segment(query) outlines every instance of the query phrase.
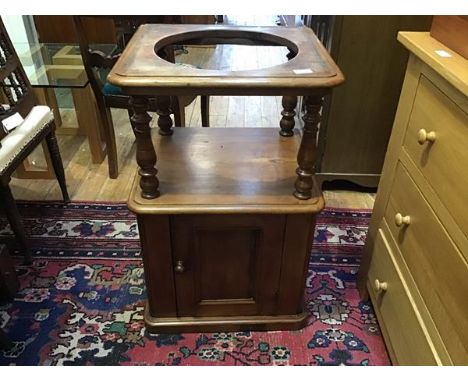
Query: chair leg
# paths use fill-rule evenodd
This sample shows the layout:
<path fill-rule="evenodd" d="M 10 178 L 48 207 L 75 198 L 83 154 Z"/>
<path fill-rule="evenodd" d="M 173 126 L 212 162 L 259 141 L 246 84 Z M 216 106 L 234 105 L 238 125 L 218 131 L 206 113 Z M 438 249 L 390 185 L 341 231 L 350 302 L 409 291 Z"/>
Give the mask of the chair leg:
<path fill-rule="evenodd" d="M 63 199 L 66 203 L 70 202 L 70 198 L 68 193 L 63 165 L 54 129 L 46 136 L 46 141 L 52 162 L 53 167 L 62 193 Z"/>
<path fill-rule="evenodd" d="M 129 109 L 127 109 L 129 119 L 130 121 L 133 115 L 133 111 L 130 107 Z"/>
<path fill-rule="evenodd" d="M 98 114 L 102 128 L 103 133 L 106 146 L 108 165 L 109 177 L 115 180 L 118 176 L 118 164 L 116 142 L 115 137 L 115 133 L 111 114 L 110 109 L 106 106 L 104 98 L 96 96 L 96 100 L 98 108 Z"/>
<path fill-rule="evenodd" d="M 132 109 L 130 108 L 127 109 L 129 120 L 130 122 L 134 113 Z M 136 141 L 136 136 L 135 138 L 135 143 Z"/>
<path fill-rule="evenodd" d="M 202 126 L 205 127 L 209 127 L 209 112 L 210 114 L 209 107 L 210 100 L 209 96 L 201 96 L 201 112 Z"/>
<path fill-rule="evenodd" d="M 178 127 L 186 127 L 185 122 L 185 108 L 180 101 L 178 97 L 173 97 L 171 104 L 172 112 L 173 110 L 174 120 L 174 125 Z"/>
<path fill-rule="evenodd" d="M 9 350 L 12 348 L 13 348 L 14 344 L 7 336 L 1 328 L 0 329 L 0 349 Z"/>
<path fill-rule="evenodd" d="M 106 145 L 108 163 L 109 171 L 109 176 L 112 180 L 118 178 L 119 171 L 118 168 L 118 164 L 117 149 L 116 144 L 114 127 L 111 113 L 109 108 L 104 106 L 104 110 L 100 110 L 102 124 Z M 101 109 L 100 104 L 99 107 Z"/>
<path fill-rule="evenodd" d="M 24 251 L 24 259 L 26 264 L 31 264 L 31 252 L 28 244 L 24 226 L 15 201 L 11 192 L 11 190 L 8 184 L 0 184 L 0 199 L 4 207 L 8 220 L 13 231 L 16 237 Z"/>

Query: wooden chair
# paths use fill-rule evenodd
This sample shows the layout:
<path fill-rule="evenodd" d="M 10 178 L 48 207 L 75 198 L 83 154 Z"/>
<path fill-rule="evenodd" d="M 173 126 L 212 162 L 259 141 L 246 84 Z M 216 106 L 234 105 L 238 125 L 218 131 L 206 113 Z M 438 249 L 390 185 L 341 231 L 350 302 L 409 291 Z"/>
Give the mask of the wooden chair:
<path fill-rule="evenodd" d="M 21 64 L 0 17 L 0 131 L 0 203 L 5 211 L 12 229 L 25 252 L 25 261 L 30 263 L 31 257 L 23 224 L 9 185 L 11 175 L 17 167 L 41 142 L 45 138 L 52 162 L 53 167 L 61 189 L 64 201 L 69 202 L 69 197 L 66 186 L 64 170 L 55 134 L 55 125 L 52 112 L 48 106 L 36 106 L 36 99 L 29 81 Z M 8 133 L 3 129 L 4 121 L 18 113 L 24 120 L 12 131 Z"/>
<path fill-rule="evenodd" d="M 14 267 L 13 259 L 11 258 L 5 245 L 0 244 L 0 304 L 11 301 L 14 297 L 19 288 L 20 284 Z M 0 327 L 0 350 L 9 350 L 15 345 Z"/>
<path fill-rule="evenodd" d="M 110 178 L 118 178 L 118 162 L 115 135 L 110 108 L 128 109 L 131 118 L 131 111 L 129 107 L 129 97 L 121 93 L 121 89 L 108 83 L 105 78 L 120 56 L 121 52 L 106 56 L 102 51 L 92 48 L 82 21 L 86 18 L 99 16 L 74 16 L 75 27 L 78 35 L 81 54 L 84 66 L 97 102 L 100 120 L 103 130 L 106 143 Z M 167 20 L 159 16 L 111 16 L 118 25 L 120 35 L 117 40 L 120 48 L 124 47 L 137 27 L 142 23 L 155 22 L 174 22 L 178 21 L 169 15 Z M 171 110 L 174 115 L 175 126 L 185 127 L 185 107 L 192 103 L 196 97 L 178 96 L 180 97 L 171 97 Z M 209 96 L 201 96 L 202 127 L 209 127 Z M 158 112 L 155 99 L 150 101 L 150 111 Z M 164 135 L 161 129 L 160 133 Z"/>

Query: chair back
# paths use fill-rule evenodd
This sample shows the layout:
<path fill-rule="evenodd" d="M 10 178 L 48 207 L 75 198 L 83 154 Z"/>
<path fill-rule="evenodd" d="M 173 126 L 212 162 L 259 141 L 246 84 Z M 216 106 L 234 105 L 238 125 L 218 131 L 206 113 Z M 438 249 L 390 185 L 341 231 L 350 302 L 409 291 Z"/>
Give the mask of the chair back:
<path fill-rule="evenodd" d="M 139 26 L 148 23 L 180 23 L 180 16 L 174 16 L 164 15 L 148 16 L 141 15 L 133 16 L 127 16 L 121 15 L 119 16 L 74 16 L 75 27 L 78 37 L 82 59 L 87 75 L 96 97 L 100 96 L 104 96 L 103 91 L 107 74 L 119 58 L 121 53 Z M 113 54 L 108 55 L 96 48 L 95 42 L 90 41 L 85 26 L 85 20 L 90 18 L 105 19 L 113 19 L 117 34 L 116 39 L 118 47 Z"/>
<path fill-rule="evenodd" d="M 6 30 L 4 23 L 0 16 L 0 122 L 18 112 L 24 119 L 28 114 L 36 103 L 36 98 L 25 72 Z M 7 134 L 0 128 L 0 140 Z"/>
<path fill-rule="evenodd" d="M 120 52 L 113 53 L 112 55 L 107 55 L 102 51 L 91 46 L 93 42 L 89 40 L 85 27 L 84 18 L 89 16 L 75 16 L 73 17 L 77 34 L 84 67 L 90 83 L 96 97 L 103 97 L 103 89 L 105 82 L 105 75 L 103 75 L 106 71 L 110 71 L 120 56 Z"/>

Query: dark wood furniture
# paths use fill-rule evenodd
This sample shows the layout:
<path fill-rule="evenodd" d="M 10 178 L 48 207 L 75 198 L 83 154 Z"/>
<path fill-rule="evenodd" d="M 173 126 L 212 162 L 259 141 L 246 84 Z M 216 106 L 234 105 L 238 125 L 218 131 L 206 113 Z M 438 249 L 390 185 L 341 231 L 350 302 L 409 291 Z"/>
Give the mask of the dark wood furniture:
<path fill-rule="evenodd" d="M 14 345 L 14 344 L 6 335 L 3 330 L 3 329 L 0 328 L 0 349 L 7 349 L 5 350 L 11 349 Z"/>
<path fill-rule="evenodd" d="M 119 50 L 110 55 L 104 54 L 98 47 L 91 45 L 92 41 L 88 37 L 88 33 L 85 22 L 90 19 L 100 19 L 104 20 L 108 18 L 100 17 L 74 16 L 75 27 L 79 41 L 81 54 L 86 72 L 97 101 L 99 118 L 102 126 L 106 143 L 110 178 L 118 178 L 118 160 L 114 128 L 110 108 L 128 109 L 131 116 L 128 96 L 122 93 L 120 88 L 107 83 L 105 77 L 120 56 Z M 174 121 L 176 126 L 185 126 L 185 107 L 194 101 L 196 95 L 181 97 L 171 97 L 167 100 L 168 104 L 157 105 L 155 98 L 150 101 L 148 110 L 156 112 L 163 116 L 163 120 L 170 118 L 170 114 L 174 113 Z M 124 43 L 129 41 L 140 22 L 152 21 L 151 16 L 113 16 L 113 20 L 118 21 L 119 25 L 127 27 L 123 30 Z M 209 127 L 209 98 L 206 94 L 201 99 L 202 126 Z M 175 58 L 173 50 L 166 50 L 166 58 L 174 62 Z M 160 134 L 168 134 L 163 123 Z"/>
<path fill-rule="evenodd" d="M 33 18 L 36 31 L 40 42 L 45 43 L 56 43 L 75 44 L 79 42 L 78 35 L 73 20 L 73 16 L 69 15 L 35 15 Z M 111 18 L 89 18 L 85 23 L 85 28 L 89 35 L 90 41 L 97 43 L 114 44 L 118 43 L 118 28 Z"/>
<path fill-rule="evenodd" d="M 401 30 L 428 31 L 432 16 L 381 15 L 383 16 L 309 16 L 304 19 L 315 31 L 330 51 L 332 57 L 348 79 L 345 84 L 336 90 L 324 103 L 323 122 L 320 128 L 318 153 L 316 166 L 317 178 L 321 184 L 325 181 L 342 180 L 366 187 L 377 187 L 403 81 L 408 54 L 396 41 L 396 34 Z"/>
<path fill-rule="evenodd" d="M 213 24 L 217 21 L 217 17 L 214 15 L 181 15 L 180 18 L 180 22 L 183 24 Z"/>
<path fill-rule="evenodd" d="M 343 75 L 310 29 L 305 28 L 208 26 L 144 25 L 136 33 L 107 78 L 130 96 L 134 112 L 131 121 L 137 140 L 137 160 L 139 168 L 128 204 L 137 215 L 143 255 L 148 298 L 145 320 L 148 329 L 156 332 L 232 330 L 298 329 L 307 323 L 302 300 L 316 217 L 325 203 L 314 179 L 315 146 L 323 96 L 343 81 Z M 166 130 L 174 132 L 172 136 L 156 136 L 153 143 L 149 126 L 148 99 L 155 95 L 161 103 L 169 94 L 258 95 L 283 95 L 285 108 L 280 128 L 252 128 L 172 129 L 170 118 L 162 120 Z M 290 49 L 289 61 L 277 66 L 252 71 L 201 70 L 176 66 L 160 57 L 166 45 L 188 42 L 192 44 L 235 43 L 265 45 L 284 45 Z M 304 132 L 293 131 L 294 105 L 299 95 L 305 95 Z M 159 171 L 155 169 L 157 151 Z"/>
<path fill-rule="evenodd" d="M 149 95 L 155 95 L 161 107 L 158 124 L 169 135 L 172 128 L 172 122 L 168 115 L 169 95 L 205 94 L 220 95 L 270 95 L 281 94 L 293 100 L 299 95 L 305 95 L 304 133 L 299 153 L 295 196 L 300 199 L 308 199 L 312 197 L 313 182 L 316 155 L 315 142 L 320 116 L 323 96 L 329 93 L 331 88 L 343 82 L 343 76 L 340 71 L 312 31 L 306 28 L 293 28 L 271 27 L 254 28 L 225 26 L 171 25 L 152 25 L 141 26 L 108 76 L 108 81 L 114 85 L 121 87 L 124 93 L 131 95 L 131 102 L 134 113 L 131 119 L 133 129 L 137 138 L 137 162 L 140 168 L 142 196 L 149 199 L 159 196 L 157 173 L 155 166 L 156 156 L 150 137 Z M 270 68 L 246 71 L 206 70 L 175 65 L 161 58 L 166 47 L 183 42 L 193 44 L 236 43 L 286 46 L 290 51 L 290 61 Z M 284 136 L 292 135 L 292 124 L 288 124 L 281 129 Z M 284 118 L 291 118 L 290 114 Z"/>
<path fill-rule="evenodd" d="M 9 186 L 11 175 L 16 168 L 41 142 L 45 138 L 55 172 L 65 201 L 69 201 L 63 166 L 55 134 L 55 125 L 52 113 L 47 106 L 35 106 L 36 100 L 28 79 L 10 40 L 3 23 L 0 18 L 0 124 L 17 113 L 25 120 L 14 130 L 7 135 L 1 128 L 0 133 L 1 142 L 0 153 L 0 203 L 6 213 L 12 229 L 25 252 L 25 261 L 30 262 L 30 253 L 23 224 Z"/>
<path fill-rule="evenodd" d="M 7 246 L 3 244 L 0 244 L 0 301 L 12 299 L 18 290 L 19 286 L 19 282 L 16 273 L 13 260 L 9 253 Z"/>
<path fill-rule="evenodd" d="M 212 24 L 215 20 L 215 15 L 120 15 L 118 16 L 92 17 L 86 18 L 84 27 L 89 36 L 89 40 L 95 43 L 119 43 L 123 37 L 123 45 L 130 40 L 127 37 L 132 35 L 139 25 L 148 23 L 189 24 Z M 73 16 L 65 15 L 33 15 L 34 25 L 40 42 L 45 43 L 56 43 L 75 44 L 79 42 L 78 35 L 74 23 Z M 130 30 L 130 35 L 126 34 Z"/>
<path fill-rule="evenodd" d="M 4 244 L 0 244 L 0 302 L 12 300 L 19 287 L 19 283 L 14 266 L 13 260 L 10 256 L 7 248 Z M 4 332 L 0 327 L 0 349 L 11 349 L 14 345 L 13 343 Z"/>
<path fill-rule="evenodd" d="M 162 193 L 160 197 L 149 200 L 141 197 L 137 175 L 129 202 L 129 208 L 137 214 L 144 262 L 148 301 L 145 319 L 148 329 L 157 332 L 238 330 L 254 329 L 261 330 L 298 329 L 305 324 L 307 316 L 302 307 L 302 299 L 316 216 L 323 207 L 323 198 L 316 188 L 313 198 L 303 202 L 293 196 L 291 190 L 297 164 L 296 157 L 301 138 L 297 131 L 293 137 L 280 137 L 277 128 L 210 128 L 175 129 L 173 137 L 156 137 L 155 144 L 161 163 L 159 177 Z"/>
<path fill-rule="evenodd" d="M 468 60 L 468 16 L 445 15 L 443 16 L 434 16 L 430 32 L 431 37 L 435 38 L 448 48 L 453 50 Z"/>

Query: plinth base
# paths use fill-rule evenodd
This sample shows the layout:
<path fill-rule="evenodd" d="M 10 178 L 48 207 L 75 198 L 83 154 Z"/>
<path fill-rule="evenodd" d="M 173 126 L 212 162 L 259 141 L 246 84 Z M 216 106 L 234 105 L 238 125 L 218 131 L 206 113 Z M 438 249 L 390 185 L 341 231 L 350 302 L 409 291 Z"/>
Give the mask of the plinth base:
<path fill-rule="evenodd" d="M 201 318 L 195 317 L 178 317 L 164 318 L 152 317 L 146 306 L 145 313 L 145 324 L 148 331 L 152 333 L 165 333 L 169 334 L 176 333 L 206 332 L 245 331 L 265 331 L 288 330 L 299 330 L 306 326 L 308 314 L 304 312 L 294 315 L 255 316 L 211 317 L 205 317 Z"/>

